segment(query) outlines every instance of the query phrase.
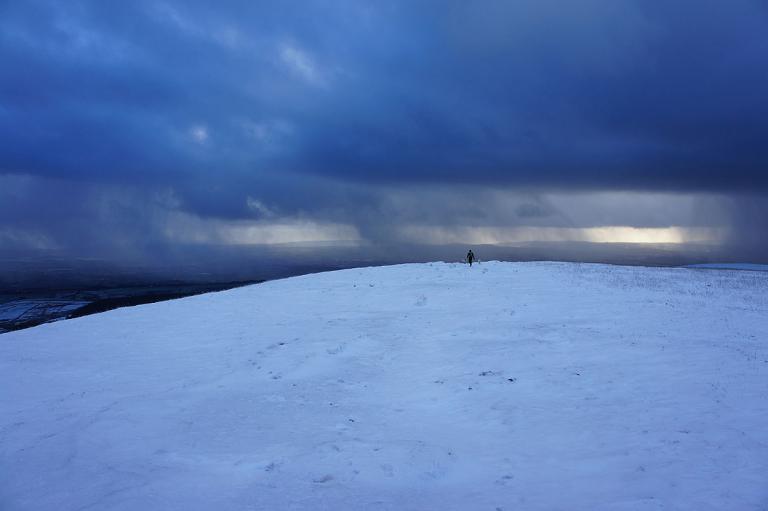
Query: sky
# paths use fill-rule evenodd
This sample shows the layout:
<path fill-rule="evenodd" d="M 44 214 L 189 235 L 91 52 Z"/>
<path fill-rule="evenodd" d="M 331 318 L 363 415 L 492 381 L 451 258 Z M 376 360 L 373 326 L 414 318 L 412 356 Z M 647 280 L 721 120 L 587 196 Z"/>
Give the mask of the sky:
<path fill-rule="evenodd" d="M 561 242 L 713 244 L 732 255 L 768 260 L 768 3 L 762 0 L 632 1 L 599 0 L 325 1 L 86 1 L 0 0 L 0 248 L 32 252 L 59 250 L 78 256 L 143 257 L 173 247 L 272 246 L 292 243 L 367 246 Z"/>

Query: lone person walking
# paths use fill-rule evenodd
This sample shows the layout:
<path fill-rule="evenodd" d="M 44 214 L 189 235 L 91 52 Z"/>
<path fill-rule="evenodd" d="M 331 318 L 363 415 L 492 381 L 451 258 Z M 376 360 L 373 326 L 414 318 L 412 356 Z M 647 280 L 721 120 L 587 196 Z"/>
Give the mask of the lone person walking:
<path fill-rule="evenodd" d="M 466 257 L 467 261 L 468 262 L 471 267 L 474 260 L 475 260 L 475 256 L 472 250 L 470 249 Z"/>

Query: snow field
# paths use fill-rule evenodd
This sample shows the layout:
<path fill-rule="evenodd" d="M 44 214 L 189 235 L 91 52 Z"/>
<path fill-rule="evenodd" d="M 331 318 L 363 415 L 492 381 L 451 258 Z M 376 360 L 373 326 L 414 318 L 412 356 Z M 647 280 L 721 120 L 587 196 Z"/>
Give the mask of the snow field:
<path fill-rule="evenodd" d="M 7 510 L 239 510 L 318 509 L 467 510 L 765 510 L 768 496 L 768 273 L 627 267 L 562 263 L 486 263 L 472 266 L 438 263 L 355 269 L 304 276 L 49 324 L 0 336 L 0 509 Z"/>

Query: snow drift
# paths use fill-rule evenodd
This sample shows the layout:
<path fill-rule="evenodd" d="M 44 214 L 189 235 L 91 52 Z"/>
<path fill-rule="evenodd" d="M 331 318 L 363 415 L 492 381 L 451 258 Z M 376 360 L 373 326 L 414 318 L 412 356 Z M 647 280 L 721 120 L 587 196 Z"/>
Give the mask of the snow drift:
<path fill-rule="evenodd" d="M 310 275 L 60 322 L 0 336 L 0 508 L 6 511 L 27 510 L 453 509 L 460 510 L 758 510 L 768 504 L 768 273 L 709 271 L 556 263 L 490 263 L 473 266 L 439 263 L 357 269 Z"/>

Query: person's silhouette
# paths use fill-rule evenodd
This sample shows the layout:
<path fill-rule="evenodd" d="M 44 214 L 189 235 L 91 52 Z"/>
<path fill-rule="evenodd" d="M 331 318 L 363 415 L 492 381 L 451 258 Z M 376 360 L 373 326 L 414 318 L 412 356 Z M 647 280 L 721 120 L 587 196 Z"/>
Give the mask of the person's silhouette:
<path fill-rule="evenodd" d="M 475 260 L 475 256 L 472 250 L 470 249 L 466 257 L 467 260 L 470 266 L 472 266 L 473 261 Z"/>

